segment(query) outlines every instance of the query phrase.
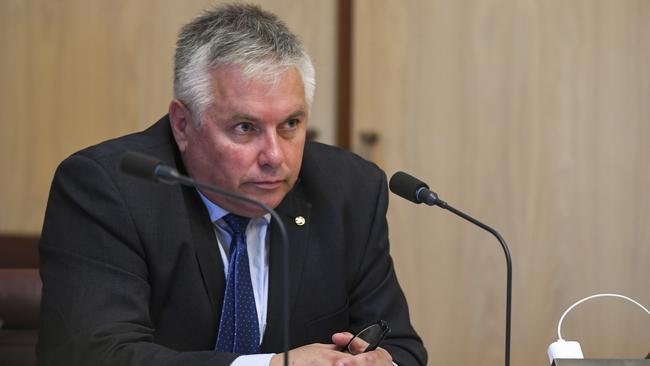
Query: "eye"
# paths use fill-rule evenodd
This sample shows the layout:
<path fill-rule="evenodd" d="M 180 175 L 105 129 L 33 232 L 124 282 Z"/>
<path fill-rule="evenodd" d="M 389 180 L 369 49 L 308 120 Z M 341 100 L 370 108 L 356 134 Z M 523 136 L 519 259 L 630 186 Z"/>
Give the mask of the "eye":
<path fill-rule="evenodd" d="M 301 119 L 297 118 L 292 118 L 287 120 L 282 124 L 278 127 L 278 133 L 282 136 L 286 138 L 290 138 L 296 135 L 297 131 L 298 131 L 298 127 L 302 121 Z"/>
<path fill-rule="evenodd" d="M 234 129 L 237 133 L 246 134 L 250 133 L 255 132 L 256 128 L 255 125 L 249 122 L 243 122 L 236 124 L 234 127 Z"/>
<path fill-rule="evenodd" d="M 295 129 L 299 125 L 301 121 L 299 119 L 293 118 L 295 119 L 290 119 L 286 121 L 285 126 L 286 129 Z"/>

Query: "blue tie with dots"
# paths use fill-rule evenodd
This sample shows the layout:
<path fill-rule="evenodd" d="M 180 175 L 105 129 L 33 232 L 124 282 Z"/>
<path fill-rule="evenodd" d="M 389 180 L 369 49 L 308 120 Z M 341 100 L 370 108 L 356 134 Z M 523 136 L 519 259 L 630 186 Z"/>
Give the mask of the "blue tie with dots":
<path fill-rule="evenodd" d="M 260 336 L 255 301 L 250 274 L 245 232 L 250 219 L 232 214 L 222 217 L 232 231 L 232 238 L 230 248 L 230 258 L 226 288 L 215 350 L 219 352 L 232 352 L 242 354 L 258 354 Z"/>

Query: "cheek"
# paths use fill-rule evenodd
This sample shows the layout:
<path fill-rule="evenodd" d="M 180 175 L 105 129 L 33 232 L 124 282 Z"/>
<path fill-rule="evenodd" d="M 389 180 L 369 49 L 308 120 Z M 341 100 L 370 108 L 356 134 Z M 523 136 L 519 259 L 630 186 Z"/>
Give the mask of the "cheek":
<path fill-rule="evenodd" d="M 220 186 L 227 186 L 231 187 L 236 175 L 235 173 L 240 158 L 238 152 L 223 145 L 220 141 L 202 136 L 198 136 L 194 140 L 189 141 L 186 152 L 186 156 L 190 160 L 195 176 L 211 182 Z"/>
<path fill-rule="evenodd" d="M 302 150 L 300 153 L 296 153 L 294 149 L 293 154 L 294 155 L 290 155 L 287 159 L 287 164 L 294 174 L 295 172 L 296 176 L 299 170 L 301 166 L 302 156 Z"/>
<path fill-rule="evenodd" d="M 239 146 L 232 148 L 220 150 L 215 156 L 216 159 L 215 164 L 219 166 L 221 171 L 220 173 L 228 177 L 229 181 L 236 182 L 240 181 L 248 175 L 256 164 L 256 155 L 253 153 Z"/>
<path fill-rule="evenodd" d="M 291 146 L 290 150 L 286 156 L 292 170 L 295 170 L 297 175 L 297 170 L 299 170 L 301 166 L 304 148 L 304 139 Z"/>

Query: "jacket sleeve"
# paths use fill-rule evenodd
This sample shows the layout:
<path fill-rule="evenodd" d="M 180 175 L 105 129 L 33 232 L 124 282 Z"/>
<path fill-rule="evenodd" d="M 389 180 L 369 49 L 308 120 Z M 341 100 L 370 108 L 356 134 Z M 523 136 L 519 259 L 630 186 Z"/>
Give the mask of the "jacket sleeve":
<path fill-rule="evenodd" d="M 154 327 L 149 313 L 150 289 L 146 252 L 140 242 L 138 234 L 122 195 L 108 171 L 94 159 L 78 154 L 65 160 L 58 168 L 52 184 L 39 248 L 43 286 L 39 340 L 37 347 L 38 365 L 229 365 L 237 355 L 210 351 L 178 352 L 154 343 Z"/>

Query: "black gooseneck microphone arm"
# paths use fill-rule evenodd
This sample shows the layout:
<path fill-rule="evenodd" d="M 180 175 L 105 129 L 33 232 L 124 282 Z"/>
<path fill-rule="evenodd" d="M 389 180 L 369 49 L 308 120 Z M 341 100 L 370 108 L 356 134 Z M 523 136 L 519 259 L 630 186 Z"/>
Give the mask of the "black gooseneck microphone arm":
<path fill-rule="evenodd" d="M 427 184 L 412 176 L 403 172 L 397 172 L 391 177 L 390 184 L 390 188 L 392 192 L 408 200 L 418 204 L 424 203 L 430 206 L 438 206 L 451 212 L 493 234 L 499 242 L 504 252 L 506 259 L 507 270 L 506 299 L 506 319 L 505 342 L 505 366 L 510 366 L 511 315 L 512 279 L 512 263 L 509 249 L 505 241 L 499 233 L 494 229 L 459 210 L 451 206 L 444 201 L 439 199 L 438 195 L 434 192 L 430 191 Z"/>
<path fill-rule="evenodd" d="M 262 208 L 269 213 L 278 225 L 283 243 L 283 285 L 283 330 L 284 366 L 288 366 L 289 350 L 289 287 L 290 283 L 289 268 L 289 249 L 287 232 L 284 223 L 275 210 L 261 202 L 246 197 L 229 191 L 224 190 L 212 185 L 195 180 L 187 176 L 181 174 L 175 169 L 158 160 L 143 154 L 134 152 L 128 152 L 123 155 L 120 167 L 122 171 L 130 175 L 152 181 L 157 183 L 159 182 L 172 185 L 179 184 L 194 188 L 202 188 L 220 195 L 251 204 Z"/>
<path fill-rule="evenodd" d="M 507 245 L 505 241 L 502 237 L 496 230 L 464 213 L 461 211 L 447 204 L 446 202 L 439 200 L 438 206 L 449 211 L 478 226 L 489 232 L 495 236 L 499 242 L 504 252 L 506 258 L 507 272 L 507 278 L 506 311 L 505 352 L 505 365 L 510 366 L 510 344 L 511 322 L 511 307 L 512 285 L 512 263 L 510 253 Z"/>

